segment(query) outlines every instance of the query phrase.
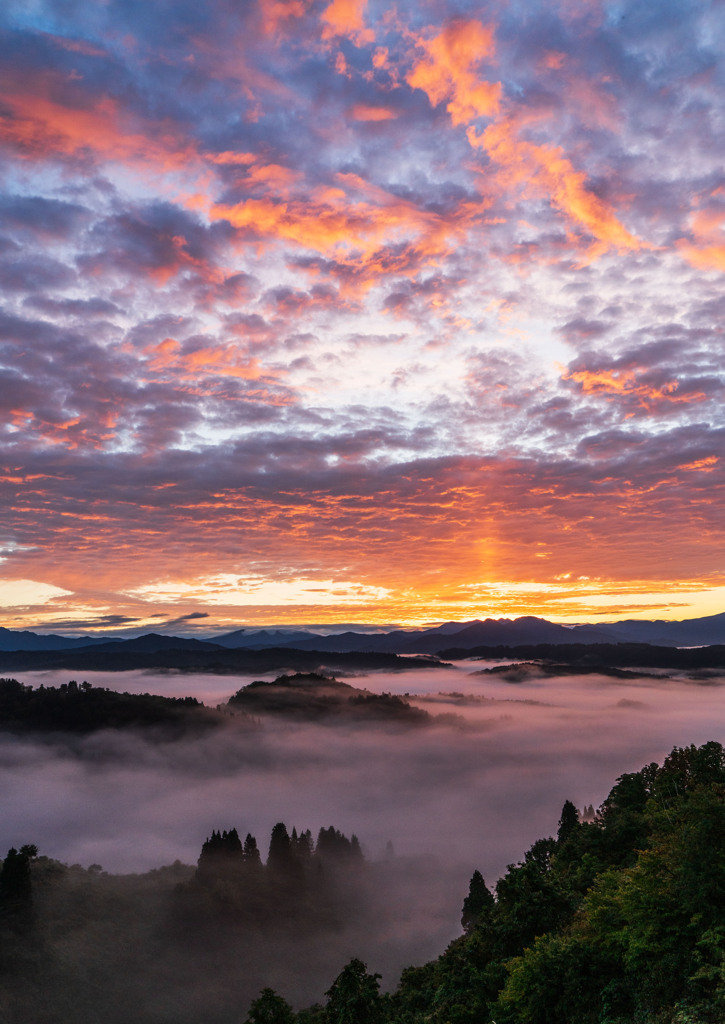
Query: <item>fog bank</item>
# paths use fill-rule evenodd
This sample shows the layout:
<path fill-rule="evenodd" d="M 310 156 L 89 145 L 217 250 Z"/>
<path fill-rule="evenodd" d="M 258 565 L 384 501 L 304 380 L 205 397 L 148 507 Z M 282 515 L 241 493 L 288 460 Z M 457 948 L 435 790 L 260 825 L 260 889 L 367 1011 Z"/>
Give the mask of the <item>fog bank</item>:
<path fill-rule="evenodd" d="M 330 824 L 359 835 L 370 856 L 378 856 L 390 838 L 399 854 L 430 853 L 458 863 L 462 872 L 478 867 L 492 881 L 538 837 L 553 833 L 563 801 L 598 805 L 619 775 L 665 756 L 672 746 L 723 739 L 722 677 L 699 682 L 641 677 L 623 680 L 600 675 L 528 678 L 514 683 L 501 676 L 471 674 L 480 664 L 467 662 L 453 669 L 347 677 L 348 681 L 376 692 L 419 693 L 415 703 L 444 719 L 428 728 L 409 730 L 292 723 L 266 718 L 257 728 L 230 726 L 199 738 L 160 744 L 131 733 L 107 732 L 61 742 L 3 737 L 1 742 L 0 844 L 38 843 L 42 851 L 67 862 L 99 863 L 111 871 L 140 871 L 176 860 L 195 863 L 201 843 L 213 828 L 237 827 L 257 835 L 262 849 L 276 820 L 314 830 Z M 120 690 L 196 696 L 212 705 L 226 699 L 250 678 L 138 673 L 87 674 L 90 682 Z M 67 673 L 27 673 L 23 682 L 54 684 L 66 680 Z"/>

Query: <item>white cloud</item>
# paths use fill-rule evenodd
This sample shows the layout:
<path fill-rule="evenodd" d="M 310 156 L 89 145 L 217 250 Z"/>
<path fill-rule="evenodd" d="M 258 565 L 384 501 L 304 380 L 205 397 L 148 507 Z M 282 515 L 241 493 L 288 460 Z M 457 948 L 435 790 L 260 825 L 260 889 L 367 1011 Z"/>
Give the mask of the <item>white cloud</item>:
<path fill-rule="evenodd" d="M 53 585 L 25 579 L 0 581 L 0 607 L 7 608 L 43 605 L 55 598 L 69 596 L 72 592 Z"/>
<path fill-rule="evenodd" d="M 211 605 L 255 606 L 266 605 L 335 605 L 374 601 L 388 597 L 390 592 L 383 588 L 350 581 L 320 580 L 302 577 L 296 577 L 285 580 L 271 580 L 258 575 L 240 576 L 233 574 L 219 574 L 200 578 L 192 582 L 176 581 L 165 581 L 143 586 L 126 592 L 127 596 L 147 601 L 193 601 Z"/>

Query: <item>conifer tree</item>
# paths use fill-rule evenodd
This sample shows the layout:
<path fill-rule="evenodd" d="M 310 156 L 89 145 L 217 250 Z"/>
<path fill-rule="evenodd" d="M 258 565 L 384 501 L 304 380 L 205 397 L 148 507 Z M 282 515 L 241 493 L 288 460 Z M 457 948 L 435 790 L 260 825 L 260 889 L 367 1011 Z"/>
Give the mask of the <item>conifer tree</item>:
<path fill-rule="evenodd" d="M 244 862 L 247 866 L 252 868 L 261 867 L 261 857 L 258 848 L 256 838 L 248 833 L 245 839 L 243 849 Z"/>
<path fill-rule="evenodd" d="M 380 1024 L 383 1016 L 381 999 L 379 991 L 379 974 L 368 974 L 366 964 L 356 958 L 348 963 L 326 994 L 328 998 L 326 1013 L 328 1024 Z"/>
<path fill-rule="evenodd" d="M 560 819 L 558 823 L 557 842 L 563 843 L 576 831 L 579 826 L 579 814 L 575 805 L 571 801 L 566 800 L 563 806 Z"/>
<path fill-rule="evenodd" d="M 237 830 L 233 829 L 221 832 L 213 829 L 211 836 L 204 843 L 198 861 L 196 876 L 198 880 L 210 883 L 222 875 L 226 876 L 235 875 L 244 861 L 243 849 Z"/>
<path fill-rule="evenodd" d="M 475 927 L 495 906 L 494 896 L 487 887 L 480 871 L 475 870 L 470 881 L 469 892 L 463 902 L 461 922 L 464 931 L 470 933 Z"/>
<path fill-rule="evenodd" d="M 241 857 L 243 852 L 243 847 L 236 828 L 233 828 L 227 832 L 223 833 L 224 847 L 226 854 L 231 857 Z"/>
<path fill-rule="evenodd" d="M 314 844 L 311 830 L 307 829 L 299 834 L 297 850 L 299 859 L 305 862 L 309 861 L 313 854 L 314 850 Z"/>
<path fill-rule="evenodd" d="M 274 827 L 271 834 L 267 865 L 272 871 L 288 872 L 292 863 L 292 850 L 291 841 L 286 826 L 280 821 Z"/>

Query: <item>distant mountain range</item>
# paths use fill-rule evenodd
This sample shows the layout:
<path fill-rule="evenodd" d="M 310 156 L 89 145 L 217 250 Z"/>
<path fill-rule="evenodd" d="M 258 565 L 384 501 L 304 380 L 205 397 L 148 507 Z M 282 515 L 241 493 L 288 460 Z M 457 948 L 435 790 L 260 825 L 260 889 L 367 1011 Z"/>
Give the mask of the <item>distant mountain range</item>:
<path fill-rule="evenodd" d="M 452 622 L 424 630 L 397 630 L 381 633 L 346 632 L 330 635 L 317 634 L 306 630 L 262 629 L 240 629 L 204 640 L 151 633 L 131 639 L 86 636 L 75 638 L 0 628 L 0 651 L 69 651 L 92 647 L 99 654 L 142 654 L 175 650 L 210 654 L 216 650 L 262 650 L 271 648 L 340 653 L 353 652 L 400 654 L 434 654 L 443 649 L 469 650 L 481 646 L 510 646 L 540 644 L 599 644 L 640 643 L 668 647 L 688 647 L 725 644 L 725 612 L 715 615 L 680 621 L 650 620 L 625 620 L 608 624 L 565 626 L 538 617 L 528 616 L 515 619 L 492 619 Z"/>

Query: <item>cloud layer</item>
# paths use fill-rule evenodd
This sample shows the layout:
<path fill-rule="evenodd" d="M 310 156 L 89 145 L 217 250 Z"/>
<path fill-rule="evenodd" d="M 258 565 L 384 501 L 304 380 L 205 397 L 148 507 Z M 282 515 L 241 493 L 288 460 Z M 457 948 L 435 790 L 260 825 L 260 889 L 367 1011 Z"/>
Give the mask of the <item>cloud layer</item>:
<path fill-rule="evenodd" d="M 123 0 L 96 5 L 11 2 L 0 17 L 0 242 L 1 566 L 6 582 L 23 581 L 6 605 L 8 626 L 75 620 L 100 627 L 114 614 L 143 624 L 213 605 L 216 622 L 253 621 L 350 618 L 409 621 L 533 610 L 563 618 L 630 612 L 678 617 L 721 609 L 723 531 L 722 274 L 725 269 L 722 11 L 716 4 L 525 4 L 384 4 L 371 0 L 261 0 L 140 8 Z"/>

